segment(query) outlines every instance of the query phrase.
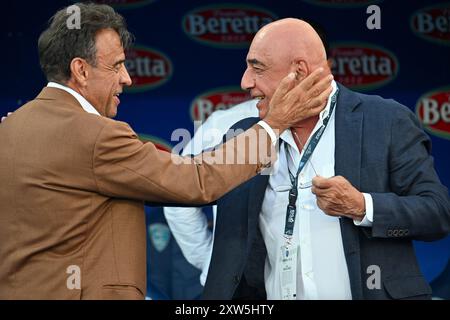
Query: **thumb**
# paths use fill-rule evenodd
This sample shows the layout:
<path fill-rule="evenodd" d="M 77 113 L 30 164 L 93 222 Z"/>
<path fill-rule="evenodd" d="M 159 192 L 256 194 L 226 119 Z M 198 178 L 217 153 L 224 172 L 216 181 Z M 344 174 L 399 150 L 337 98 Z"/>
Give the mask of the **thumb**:
<path fill-rule="evenodd" d="M 312 179 L 312 184 L 317 188 L 321 188 L 321 189 L 330 187 L 329 186 L 329 182 L 328 179 L 320 176 L 317 176 Z"/>

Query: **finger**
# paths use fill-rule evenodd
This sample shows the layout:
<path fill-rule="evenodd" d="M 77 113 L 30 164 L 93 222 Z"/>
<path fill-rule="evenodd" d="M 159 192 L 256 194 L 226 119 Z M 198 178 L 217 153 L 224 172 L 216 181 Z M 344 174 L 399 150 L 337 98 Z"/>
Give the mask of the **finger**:
<path fill-rule="evenodd" d="M 295 73 L 289 73 L 288 75 L 281 80 L 271 100 L 272 101 L 274 101 L 276 97 L 282 97 L 294 87 L 295 83 Z"/>
<path fill-rule="evenodd" d="M 314 186 L 312 186 L 311 191 L 315 196 L 316 194 L 316 197 L 321 197 L 323 196 L 329 192 L 329 189 L 325 188 L 322 189 Z"/>
<path fill-rule="evenodd" d="M 6 118 L 7 117 L 1 117 L 1 122 L 3 122 Z"/>
<path fill-rule="evenodd" d="M 325 212 L 326 206 L 325 200 L 324 202 L 321 198 L 317 198 L 316 202 L 318 207 L 324 212 L 327 213 Z"/>
<path fill-rule="evenodd" d="M 331 83 L 334 78 L 331 74 L 321 79 L 320 80 L 320 81 L 315 84 L 308 90 L 310 93 L 312 97 L 316 97 L 323 93 L 323 92 L 327 90 L 331 87 Z"/>
<path fill-rule="evenodd" d="M 312 183 L 315 188 L 320 189 L 326 189 L 331 187 L 332 185 L 332 183 L 328 180 L 331 180 L 320 176 L 317 176 L 312 179 Z M 316 191 L 317 193 L 317 190 Z"/>
<path fill-rule="evenodd" d="M 321 111 L 325 109 L 328 98 L 332 92 L 333 88 L 331 86 L 323 92 L 318 96 L 312 99 L 309 103 L 310 108 L 307 113 L 307 116 L 310 117 L 318 115 Z"/>
<path fill-rule="evenodd" d="M 12 112 L 8 112 L 7 115 L 8 116 L 12 115 L 14 113 Z"/>
<path fill-rule="evenodd" d="M 300 82 L 299 86 L 303 88 L 304 90 L 308 90 L 316 83 L 321 79 L 324 77 L 324 68 L 320 67 L 321 68 L 318 68 L 311 73 L 304 79 Z"/>

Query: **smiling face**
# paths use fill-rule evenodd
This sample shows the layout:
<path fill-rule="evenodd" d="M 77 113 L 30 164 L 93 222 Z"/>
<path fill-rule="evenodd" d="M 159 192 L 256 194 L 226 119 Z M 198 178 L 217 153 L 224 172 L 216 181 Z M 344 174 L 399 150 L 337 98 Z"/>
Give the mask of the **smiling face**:
<path fill-rule="evenodd" d="M 98 32 L 96 36 L 96 56 L 97 62 L 96 66 L 88 65 L 86 68 L 88 76 L 85 85 L 81 90 L 82 95 L 94 106 L 101 115 L 111 118 L 115 117 L 117 113 L 117 108 L 120 102 L 119 97 L 123 90 L 123 87 L 131 85 L 131 79 L 124 65 L 125 59 L 124 50 L 121 43 L 120 38 L 116 31 L 109 29 L 105 29 Z"/>
<path fill-rule="evenodd" d="M 274 44 L 269 37 L 271 36 L 264 32 L 260 32 L 255 37 L 251 45 L 246 59 L 247 67 L 242 77 L 241 84 L 242 89 L 249 91 L 252 98 L 260 99 L 257 105 L 259 112 L 259 116 L 262 120 L 266 115 L 268 111 L 270 101 L 280 82 L 290 71 L 292 63 L 284 50 L 278 50 L 277 41 Z"/>
<path fill-rule="evenodd" d="M 257 105 L 260 118 L 263 119 L 268 112 L 270 102 L 281 80 L 291 72 L 295 72 L 297 76 L 297 80 L 300 81 L 306 77 L 314 70 L 319 67 L 327 67 L 325 50 L 322 42 L 316 31 L 306 22 L 298 19 L 290 18 L 286 18 L 268 24 L 259 30 L 252 42 L 246 58 L 247 67 L 242 77 L 241 86 L 244 90 L 248 90 L 251 96 L 260 100 Z"/>

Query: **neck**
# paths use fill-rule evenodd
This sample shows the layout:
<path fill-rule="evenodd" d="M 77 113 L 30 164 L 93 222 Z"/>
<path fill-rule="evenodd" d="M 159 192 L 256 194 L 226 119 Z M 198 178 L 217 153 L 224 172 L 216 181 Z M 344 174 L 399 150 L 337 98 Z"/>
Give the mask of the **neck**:
<path fill-rule="evenodd" d="M 80 89 L 76 84 L 74 81 L 70 80 L 66 81 L 65 83 L 61 83 L 61 85 L 63 85 L 73 90 L 83 96 L 83 95 Z"/>
<path fill-rule="evenodd" d="M 300 152 L 311 134 L 319 118 L 319 116 L 315 116 L 304 120 L 298 123 L 294 126 L 290 128 L 296 144 Z"/>

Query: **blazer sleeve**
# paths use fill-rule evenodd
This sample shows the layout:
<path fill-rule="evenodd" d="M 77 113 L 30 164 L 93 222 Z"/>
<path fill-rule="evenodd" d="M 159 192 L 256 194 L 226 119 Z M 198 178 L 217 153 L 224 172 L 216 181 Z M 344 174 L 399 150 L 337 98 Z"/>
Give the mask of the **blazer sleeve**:
<path fill-rule="evenodd" d="M 447 188 L 442 185 L 434 168 L 431 152 L 431 143 L 429 138 L 422 129 L 417 117 L 406 107 L 402 106 L 396 112 L 391 129 L 391 140 L 389 154 L 389 179 L 391 193 L 370 193 L 373 199 L 374 219 L 372 229 L 372 236 L 385 238 L 400 237 L 407 237 L 412 239 L 429 241 L 445 237 L 450 231 L 450 205 Z"/>
<path fill-rule="evenodd" d="M 251 130 L 209 152 L 201 154 L 195 157 L 183 157 L 170 153 L 158 150 L 153 143 L 144 143 L 140 141 L 135 133 L 126 123 L 115 121 L 109 121 L 98 135 L 93 152 L 93 171 L 97 187 L 100 193 L 110 197 L 127 198 L 155 202 L 166 202 L 190 204 L 204 204 L 213 201 L 258 173 L 264 168 L 270 166 L 273 146 L 267 133 L 263 128 L 257 125 L 253 126 Z M 245 152 L 239 149 L 245 139 L 252 139 L 256 144 L 256 149 L 246 148 Z M 213 164 L 222 160 L 231 164 Z"/>

